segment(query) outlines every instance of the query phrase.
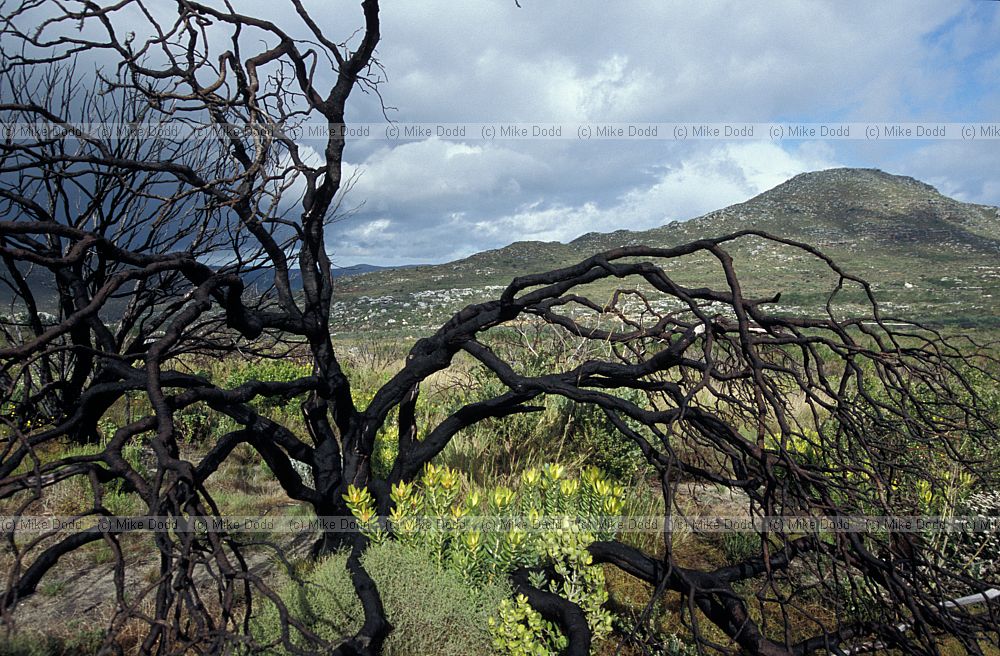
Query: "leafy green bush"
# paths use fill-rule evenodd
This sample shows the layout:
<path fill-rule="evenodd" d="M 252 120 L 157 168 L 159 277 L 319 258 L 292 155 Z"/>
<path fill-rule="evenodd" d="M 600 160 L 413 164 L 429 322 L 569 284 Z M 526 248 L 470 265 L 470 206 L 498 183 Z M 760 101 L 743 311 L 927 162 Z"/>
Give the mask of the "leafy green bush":
<path fill-rule="evenodd" d="M 276 382 L 289 382 L 312 375 L 312 370 L 310 366 L 298 363 L 289 359 L 259 359 L 245 362 L 233 368 L 226 377 L 223 384 L 227 388 L 237 387 L 253 380 Z M 287 405 L 287 400 L 276 397 L 254 399 L 253 406 L 263 410 L 280 408 Z"/>
<path fill-rule="evenodd" d="M 519 595 L 514 599 L 503 599 L 498 611 L 499 619 L 490 618 L 491 631 L 494 636 L 492 645 L 500 652 L 514 656 L 547 656 L 565 649 L 568 645 L 568 641 L 555 624 L 544 619 L 539 612 L 532 608 L 524 595 Z"/>
<path fill-rule="evenodd" d="M 543 561 L 551 567 L 553 574 L 551 579 L 543 572 L 533 572 L 532 585 L 555 593 L 579 606 L 586 616 L 596 642 L 610 635 L 612 627 L 612 615 L 602 607 L 608 600 L 603 571 L 600 567 L 595 567 L 587 547 L 593 540 L 593 535 L 579 530 L 567 518 L 558 529 L 544 533 L 535 548 Z M 567 646 L 566 637 L 551 623 L 543 620 L 539 614 L 531 608 L 523 596 L 519 596 L 512 604 L 509 600 L 499 608 L 499 619 L 491 618 L 490 625 L 494 647 L 502 653 L 512 656 L 547 656 L 561 653 Z"/>
<path fill-rule="evenodd" d="M 231 359 L 214 363 L 211 373 L 199 371 L 201 375 L 228 389 L 236 388 L 252 380 L 271 382 L 290 382 L 312 375 L 312 367 L 289 358 L 261 358 L 251 360 Z M 190 442 L 198 442 L 220 436 L 239 428 L 238 424 L 228 416 L 216 412 L 203 404 L 194 404 L 179 411 L 175 416 L 176 425 L 180 433 Z M 280 397 L 256 397 L 248 404 L 261 414 L 277 422 L 301 437 L 306 437 L 307 433 L 299 405 L 304 396 L 289 399 Z"/>
<path fill-rule="evenodd" d="M 174 418 L 177 431 L 189 443 L 200 443 L 209 439 L 214 435 L 220 432 L 218 427 L 219 415 L 205 406 L 198 404 L 193 404 L 177 412 Z"/>
<path fill-rule="evenodd" d="M 633 478 L 637 470 L 643 468 L 646 462 L 638 446 L 618 431 L 602 410 L 593 405 L 571 404 L 568 420 L 574 427 L 571 445 L 581 452 L 590 454 L 589 461 L 617 479 L 626 480 Z M 645 407 L 649 404 L 643 392 L 636 390 L 619 390 L 616 395 L 640 407 Z"/>
<path fill-rule="evenodd" d="M 262 358 L 243 362 L 240 366 L 234 367 L 225 380 L 226 387 L 233 387 L 241 385 L 251 380 L 290 382 L 311 375 L 311 367 L 287 358 Z"/>

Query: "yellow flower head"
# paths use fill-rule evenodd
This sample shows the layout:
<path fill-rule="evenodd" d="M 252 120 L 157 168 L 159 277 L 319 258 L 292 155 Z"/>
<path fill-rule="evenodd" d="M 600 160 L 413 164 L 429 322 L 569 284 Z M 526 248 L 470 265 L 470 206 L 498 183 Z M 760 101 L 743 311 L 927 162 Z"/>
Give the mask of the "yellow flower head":
<path fill-rule="evenodd" d="M 422 479 L 423 485 L 428 488 L 433 487 L 437 482 L 439 474 L 439 468 L 432 463 L 429 462 L 425 464 Z"/>
<path fill-rule="evenodd" d="M 543 471 L 545 475 L 549 480 L 554 481 L 560 480 L 566 472 L 565 466 L 557 463 L 546 463 L 543 467 Z"/>
<path fill-rule="evenodd" d="M 540 479 L 541 475 L 537 468 L 531 468 L 526 470 L 522 474 L 522 482 L 525 486 L 530 487 L 537 485 Z"/>
<path fill-rule="evenodd" d="M 438 472 L 438 481 L 445 490 L 451 490 L 459 484 L 461 480 L 460 475 L 456 469 L 445 467 Z"/>
<path fill-rule="evenodd" d="M 916 485 L 916 489 L 920 500 L 926 505 L 930 505 L 934 497 L 932 486 L 930 482 L 925 480 L 919 480 Z"/>
<path fill-rule="evenodd" d="M 504 509 L 512 503 L 514 496 L 513 491 L 508 488 L 499 485 L 494 491 L 492 497 L 492 502 L 495 508 L 498 510 Z"/>
<path fill-rule="evenodd" d="M 604 475 L 601 469 L 595 466 L 588 466 L 582 472 L 580 477 L 586 485 L 592 488 L 596 487 L 597 482 L 604 479 Z"/>
<path fill-rule="evenodd" d="M 482 533 L 477 530 L 461 533 L 461 539 L 464 545 L 470 552 L 474 552 L 478 550 L 482 543 Z"/>
<path fill-rule="evenodd" d="M 602 508 L 605 514 L 612 517 L 620 515 L 623 505 L 622 501 L 613 497 L 608 497 L 603 500 Z"/>
<path fill-rule="evenodd" d="M 513 529 L 506 532 L 506 540 L 511 547 L 516 548 L 524 544 L 527 539 L 527 535 L 525 531 L 521 529 Z"/>
<path fill-rule="evenodd" d="M 605 497 L 610 496 L 612 491 L 612 485 L 605 480 L 602 479 L 595 482 L 594 487 L 595 492 L 601 497 Z"/>
<path fill-rule="evenodd" d="M 370 504 L 373 502 L 373 498 L 367 488 L 359 488 L 351 484 L 348 487 L 347 493 L 343 496 L 344 500 L 349 504 L 357 506 L 362 506 Z"/>
<path fill-rule="evenodd" d="M 573 496 L 579 488 L 579 481 L 575 479 L 567 479 L 562 481 L 561 480 L 560 489 L 562 494 L 567 497 Z"/>
<path fill-rule="evenodd" d="M 401 481 L 391 487 L 391 499 L 397 503 L 401 503 L 407 500 L 410 496 L 414 487 L 412 483 L 406 483 L 405 481 Z"/>

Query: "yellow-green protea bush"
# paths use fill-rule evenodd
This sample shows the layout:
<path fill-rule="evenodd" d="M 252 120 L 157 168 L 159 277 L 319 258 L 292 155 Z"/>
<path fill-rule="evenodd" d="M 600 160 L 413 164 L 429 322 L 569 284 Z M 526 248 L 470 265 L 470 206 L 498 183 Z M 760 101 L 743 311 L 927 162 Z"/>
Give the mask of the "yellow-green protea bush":
<path fill-rule="evenodd" d="M 360 529 L 377 546 L 394 539 L 397 544 L 424 552 L 439 568 L 457 574 L 472 590 L 505 582 L 511 571 L 520 567 L 535 568 L 534 583 L 578 604 L 586 614 L 595 638 L 600 639 L 610 634 L 612 615 L 602 607 L 608 598 L 602 568 L 594 566 L 587 548 L 595 539 L 610 539 L 615 531 L 611 519 L 622 515 L 626 491 L 594 466 L 575 477 L 563 465 L 552 463 L 524 471 L 514 485 L 480 489 L 468 486 L 459 472 L 446 466 L 426 465 L 417 481 L 396 483 L 390 490 L 393 507 L 385 524 L 379 522 L 371 493 L 350 485 L 344 498 Z M 558 629 L 540 620 L 523 602 L 507 600 L 490 623 L 495 647 L 506 653 L 556 654 L 561 649 Z M 524 651 L 524 644 L 543 645 L 543 650 Z M 542 572 L 552 572 L 551 581 Z"/>
<path fill-rule="evenodd" d="M 387 537 L 387 533 L 379 521 L 376 513 L 374 499 L 367 488 L 360 488 L 350 485 L 344 499 L 348 508 L 357 520 L 359 529 L 375 544 L 382 544 Z"/>

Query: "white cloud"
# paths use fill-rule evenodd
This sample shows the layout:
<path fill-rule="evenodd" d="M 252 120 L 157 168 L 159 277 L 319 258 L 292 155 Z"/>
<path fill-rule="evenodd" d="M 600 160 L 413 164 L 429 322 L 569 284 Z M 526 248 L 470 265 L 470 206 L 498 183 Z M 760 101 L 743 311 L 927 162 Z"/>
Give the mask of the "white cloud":
<path fill-rule="evenodd" d="M 345 231 L 347 236 L 358 240 L 362 242 L 370 242 L 376 240 L 383 239 L 391 235 L 388 230 L 392 224 L 390 220 L 382 218 L 371 221 Z"/>
<path fill-rule="evenodd" d="M 995 176 L 985 173 L 1000 170 L 1000 151 L 994 142 L 985 141 L 974 143 L 944 141 L 931 143 L 901 157 L 897 157 L 893 164 L 894 172 L 911 176 L 933 185 L 943 194 L 968 202 L 996 205 L 1000 203 L 1000 187 Z"/>
<path fill-rule="evenodd" d="M 548 202 L 544 197 L 525 199 L 525 194 L 511 193 L 508 203 L 477 200 L 484 194 L 495 193 L 509 174 L 516 185 L 534 175 L 532 167 L 519 170 L 501 164 L 521 162 L 507 153 L 489 148 L 469 148 L 437 141 L 398 147 L 399 154 L 378 153 L 375 158 L 374 175 L 361 177 L 368 182 L 368 190 L 378 189 L 390 194 L 391 201 L 377 204 L 376 214 L 356 217 L 358 223 L 337 233 L 334 250 L 349 264 L 390 254 L 394 262 L 441 262 L 520 240 L 569 241 L 589 231 L 645 230 L 676 218 L 687 219 L 749 198 L 801 172 L 836 166 L 830 150 L 821 144 L 805 144 L 793 151 L 772 143 L 756 142 L 725 144 L 690 151 L 678 164 L 659 164 L 650 184 L 629 188 L 604 205 L 588 200 L 576 204 Z M 441 178 L 443 170 L 460 177 L 438 188 L 439 193 L 429 199 L 421 185 Z M 381 213 L 391 206 L 399 217 L 390 221 Z M 425 214 L 428 203 L 440 209 L 440 214 Z M 453 168 L 456 151 L 465 159 Z M 383 177 L 392 175 L 391 183 Z"/>
<path fill-rule="evenodd" d="M 371 208 L 381 211 L 389 211 L 402 205 L 425 202 L 430 206 L 443 207 L 458 199 L 496 195 L 502 196 L 518 193 L 520 178 L 549 174 L 547 167 L 530 156 L 507 148 L 487 144 L 477 145 L 433 139 L 377 150 L 362 164 L 345 166 L 345 174 L 351 175 L 356 171 L 361 174 L 351 196 L 366 200 Z"/>
<path fill-rule="evenodd" d="M 526 0 L 518 10 L 512 1 L 457 3 L 443 0 L 383 4 L 379 57 L 390 78 L 380 91 L 401 122 L 505 121 L 825 121 L 950 120 L 958 115 L 992 116 L 998 97 L 985 83 L 1000 61 L 997 45 L 1000 10 L 936 0 L 915 4 L 776 0 L 772 3 L 657 1 L 624 4 L 566 0 Z M 590 230 L 643 229 L 674 219 L 688 218 L 746 199 L 801 172 L 837 165 L 872 167 L 917 176 L 971 201 L 996 202 L 998 191 L 989 171 L 996 170 L 996 156 L 958 143 L 926 145 L 903 142 L 874 146 L 845 142 L 779 144 L 760 142 L 672 144 L 665 142 L 451 142 L 434 139 L 390 147 L 372 143 L 350 144 L 348 173 L 361 172 L 347 204 L 366 203 L 356 217 L 331 229 L 330 245 L 343 260 L 383 262 L 442 261 L 522 239 L 567 240 Z M 320 15 L 329 34 L 341 34 L 357 17 L 356 2 L 335 0 L 336 9 Z M 376 96 L 354 95 L 349 112 L 350 120 L 382 120 Z M 253 0 L 263 13 L 272 12 L 268 4 Z M 344 16 L 345 25 L 335 25 L 332 16 Z"/>
<path fill-rule="evenodd" d="M 806 114 L 828 118 L 833 112 L 899 112 L 896 100 L 937 65 L 923 42 L 924 35 L 962 10 L 952 3 L 932 2 L 909 5 L 861 2 L 776 2 L 760 5 L 735 2 L 658 2 L 619 4 L 571 1 L 526 2 L 520 11 L 511 3 L 455 3 L 442 0 L 385 6 L 383 60 L 391 74 L 385 92 L 391 104 L 400 107 L 399 118 L 428 120 L 574 120 L 583 117 L 599 120 L 681 119 L 686 120 L 751 120 L 777 114 Z M 401 47 L 398 61 L 391 43 Z"/>
<path fill-rule="evenodd" d="M 716 146 L 681 161 L 679 165 L 668 167 L 661 179 L 650 188 L 630 191 L 624 200 L 622 209 L 630 209 L 635 216 L 647 217 L 644 222 L 648 224 L 657 216 L 673 219 L 687 219 L 742 201 L 773 187 L 801 172 L 834 167 L 833 152 L 822 144 L 808 143 L 793 151 L 787 150 L 776 144 L 767 142 L 740 142 Z"/>

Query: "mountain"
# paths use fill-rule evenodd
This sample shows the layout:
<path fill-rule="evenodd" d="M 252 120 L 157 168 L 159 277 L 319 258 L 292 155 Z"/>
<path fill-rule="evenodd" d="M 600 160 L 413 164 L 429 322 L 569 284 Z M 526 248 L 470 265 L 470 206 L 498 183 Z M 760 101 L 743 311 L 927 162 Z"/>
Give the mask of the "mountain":
<path fill-rule="evenodd" d="M 365 263 L 348 266 L 341 266 L 333 265 L 332 274 L 334 278 L 346 277 L 386 270 L 390 268 Z M 255 284 L 260 288 L 267 288 L 273 281 L 273 271 L 264 269 L 247 275 L 244 282 L 248 285 Z M 299 290 L 302 286 L 302 277 L 299 269 L 289 269 L 289 281 L 293 290 Z"/>
<path fill-rule="evenodd" d="M 567 244 L 555 242 L 518 242 L 445 264 L 375 272 L 346 278 L 340 285 L 336 319 L 339 328 L 350 333 L 364 325 L 410 329 L 435 326 L 451 312 L 471 302 L 493 297 L 515 276 L 571 264 L 603 250 L 630 244 L 670 246 L 751 228 L 816 246 L 849 272 L 871 281 L 885 313 L 944 325 L 1000 327 L 1000 208 L 966 203 L 946 197 L 925 182 L 876 170 L 840 168 L 801 174 L 749 200 L 685 222 L 673 222 L 644 232 L 621 230 L 610 233 L 588 233 Z M 754 238 L 728 244 L 745 287 L 759 294 L 782 292 L 782 309 L 792 312 L 818 311 L 838 280 L 835 276 L 789 248 Z M 721 284 L 717 264 L 704 257 L 685 260 L 682 266 L 671 265 L 670 275 L 683 284 Z M 610 289 L 598 288 L 597 293 L 610 293 Z"/>
<path fill-rule="evenodd" d="M 384 270 L 388 268 L 393 268 L 362 263 L 360 264 L 343 267 L 334 265 L 333 272 L 333 276 L 338 277 L 356 275 Z"/>

